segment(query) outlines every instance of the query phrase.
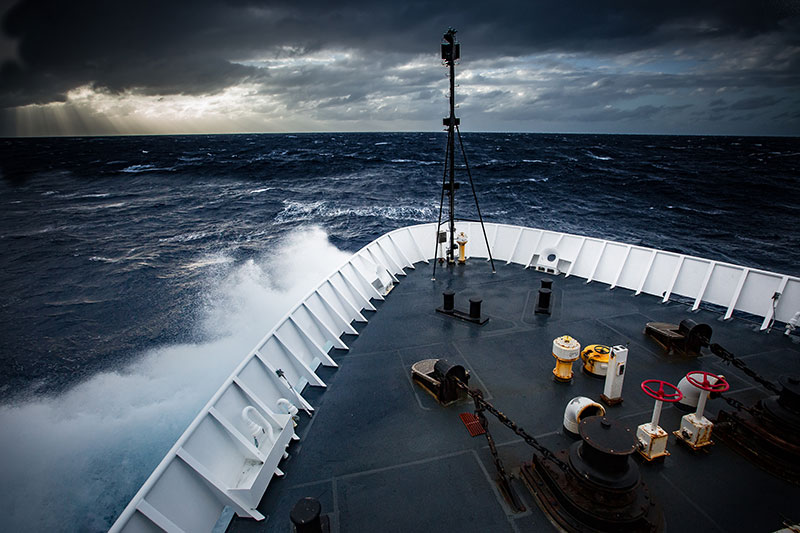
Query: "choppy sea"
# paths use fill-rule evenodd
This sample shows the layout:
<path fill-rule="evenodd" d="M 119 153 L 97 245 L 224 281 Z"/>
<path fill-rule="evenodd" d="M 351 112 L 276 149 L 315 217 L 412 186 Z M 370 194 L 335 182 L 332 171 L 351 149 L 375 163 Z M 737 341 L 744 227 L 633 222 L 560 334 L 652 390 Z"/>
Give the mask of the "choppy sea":
<path fill-rule="evenodd" d="M 444 133 L 350 133 L 344 134 L 154 136 L 88 138 L 0 139 L 0 448 L 0 529 L 7 531 L 99 531 L 107 529 L 178 436 L 237 363 L 273 324 L 342 259 L 384 232 L 405 225 L 437 220 L 446 138 Z M 463 141 L 485 219 L 612 239 L 800 276 L 800 138 L 508 134 L 466 133 Z M 462 187 L 456 210 L 466 218 L 476 217 L 469 189 Z"/>

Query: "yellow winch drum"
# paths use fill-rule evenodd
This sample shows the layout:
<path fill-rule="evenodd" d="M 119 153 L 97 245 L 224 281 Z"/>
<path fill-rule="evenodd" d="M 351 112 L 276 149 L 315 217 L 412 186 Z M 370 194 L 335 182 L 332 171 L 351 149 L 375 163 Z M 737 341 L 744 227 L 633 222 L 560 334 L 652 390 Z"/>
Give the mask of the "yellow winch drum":
<path fill-rule="evenodd" d="M 586 347 L 581 353 L 581 358 L 584 364 L 584 371 L 593 376 L 600 377 L 605 377 L 607 372 L 611 349 L 604 345 L 594 344 Z"/>

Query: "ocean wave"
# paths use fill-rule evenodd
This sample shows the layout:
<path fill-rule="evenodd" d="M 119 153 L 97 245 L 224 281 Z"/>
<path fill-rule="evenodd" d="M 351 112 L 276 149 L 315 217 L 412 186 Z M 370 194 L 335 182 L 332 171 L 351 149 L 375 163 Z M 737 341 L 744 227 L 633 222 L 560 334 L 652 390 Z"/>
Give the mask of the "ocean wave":
<path fill-rule="evenodd" d="M 192 261 L 182 264 L 179 268 L 186 270 L 196 270 L 210 267 L 232 263 L 236 260 L 228 255 L 220 254 L 211 254 Z"/>
<path fill-rule="evenodd" d="M 158 239 L 159 242 L 167 243 L 182 242 L 189 242 L 202 239 L 210 235 L 209 233 L 200 231 L 202 232 L 193 232 L 182 234 L 172 236 Z"/>
<path fill-rule="evenodd" d="M 151 172 L 164 171 L 171 172 L 175 170 L 175 167 L 157 167 L 151 164 L 138 164 L 132 165 L 120 170 L 120 172 L 125 173 L 138 173 Z"/>
<path fill-rule="evenodd" d="M 102 204 L 82 205 L 64 208 L 62 211 L 73 212 L 90 212 L 102 209 L 116 209 L 127 206 L 127 202 L 111 202 L 113 203 Z"/>
<path fill-rule="evenodd" d="M 439 161 L 428 161 L 412 159 L 393 159 L 389 161 L 392 163 L 409 163 L 421 165 L 437 165 L 442 163 Z"/>
<path fill-rule="evenodd" d="M 289 200 L 283 200 L 284 209 L 274 217 L 276 222 L 319 221 L 328 220 L 346 216 L 382 218 L 391 220 L 410 221 L 431 221 L 438 210 L 428 206 L 376 206 L 354 207 L 331 207 L 324 201 L 304 202 Z"/>
<path fill-rule="evenodd" d="M 91 256 L 88 261 L 107 263 L 116 263 L 120 262 L 123 258 L 115 258 L 117 259 L 101 256 Z"/>
<path fill-rule="evenodd" d="M 587 155 L 591 158 L 604 161 L 613 160 L 613 158 L 609 156 L 600 156 L 595 154 L 590 151 L 586 151 L 586 155 Z"/>

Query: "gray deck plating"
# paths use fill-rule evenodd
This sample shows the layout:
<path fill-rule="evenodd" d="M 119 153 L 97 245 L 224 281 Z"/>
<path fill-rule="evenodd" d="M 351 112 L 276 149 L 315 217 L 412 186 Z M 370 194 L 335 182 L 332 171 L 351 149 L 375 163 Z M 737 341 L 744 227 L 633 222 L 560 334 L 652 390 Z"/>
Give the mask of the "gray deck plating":
<path fill-rule="evenodd" d="M 693 314 L 683 302 L 660 303 L 660 299 L 561 276 L 553 278 L 554 308 L 549 318 L 532 313 L 541 274 L 515 265 L 501 266 L 493 276 L 485 262 L 476 260 L 465 267 L 437 270 L 437 282 L 430 282 L 431 266 L 419 262 L 383 302 L 374 302 L 379 311 L 366 315 L 370 323 L 357 325 L 360 334 L 346 339 L 351 351 L 332 351 L 339 369 L 319 368 L 328 389 L 307 388 L 304 394 L 317 408 L 312 420 L 304 416 L 298 431 L 301 441 L 290 448 L 291 457 L 280 465 L 286 477 L 273 480 L 258 508 L 267 518 L 264 522 L 234 518 L 227 531 L 291 531 L 289 512 L 295 501 L 306 496 L 318 497 L 334 531 L 548 531 L 553 529 L 519 481 L 513 481 L 528 510 L 514 515 L 495 489 L 493 464 L 484 436 L 471 438 L 457 415 L 473 409 L 470 403 L 443 408 L 410 381 L 410 365 L 421 359 L 441 356 L 465 366 L 473 373 L 470 384 L 481 388 L 489 400 L 554 452 L 573 442 L 560 431 L 563 409 L 570 399 L 581 394 L 598 400 L 604 383 L 578 372 L 570 386 L 553 382 L 552 339 L 568 333 L 585 345 L 631 343 L 622 404 L 607 411 L 633 428 L 649 420 L 654 402 L 639 390 L 641 380 L 660 378 L 676 384 L 688 371 L 698 369 L 724 374 L 732 385 L 730 395 L 748 404 L 769 395 L 766 390 L 710 353 L 691 361 L 667 355 L 642 332 L 647 321 L 678 322 L 686 317 L 712 325 L 714 342 L 720 343 L 770 380 L 787 373 L 800 374 L 800 343 L 776 330 L 769 334 L 758 331 L 760 323 L 738 318 L 723 323 L 720 314 L 702 309 Z M 669 456 L 663 464 L 642 464 L 643 476 L 666 511 L 668 529 L 703 531 L 775 531 L 785 518 L 800 522 L 800 488 L 767 474 L 718 442 L 709 452 L 692 453 L 670 436 Z M 434 312 L 445 289 L 456 290 L 456 308 L 467 309 L 470 296 L 483 298 L 483 312 L 491 317 L 485 327 L 454 320 Z M 517 471 L 521 462 L 529 460 L 532 449 L 490 417 L 490 427 L 508 471 Z M 678 427 L 682 412 L 665 405 L 660 425 L 669 431 Z M 705 413 L 714 415 L 727 404 L 711 399 Z"/>

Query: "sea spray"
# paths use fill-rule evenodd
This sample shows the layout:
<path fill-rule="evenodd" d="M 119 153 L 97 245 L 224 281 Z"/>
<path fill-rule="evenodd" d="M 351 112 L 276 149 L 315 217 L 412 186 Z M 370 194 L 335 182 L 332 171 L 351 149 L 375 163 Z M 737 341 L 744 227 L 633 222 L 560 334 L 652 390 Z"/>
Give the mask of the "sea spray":
<path fill-rule="evenodd" d="M 291 307 L 344 261 L 348 255 L 329 244 L 327 234 L 316 227 L 292 231 L 273 252 L 239 262 L 219 261 L 213 263 L 222 270 L 212 274 L 206 293 L 203 317 L 197 324 L 210 341 L 199 344 L 184 344 L 160 347 L 142 354 L 135 362 L 112 372 L 99 373 L 62 394 L 0 407 L 0 481 L 0 520 L 5 531 L 101 531 L 108 528 L 181 433 L 234 368 Z"/>

